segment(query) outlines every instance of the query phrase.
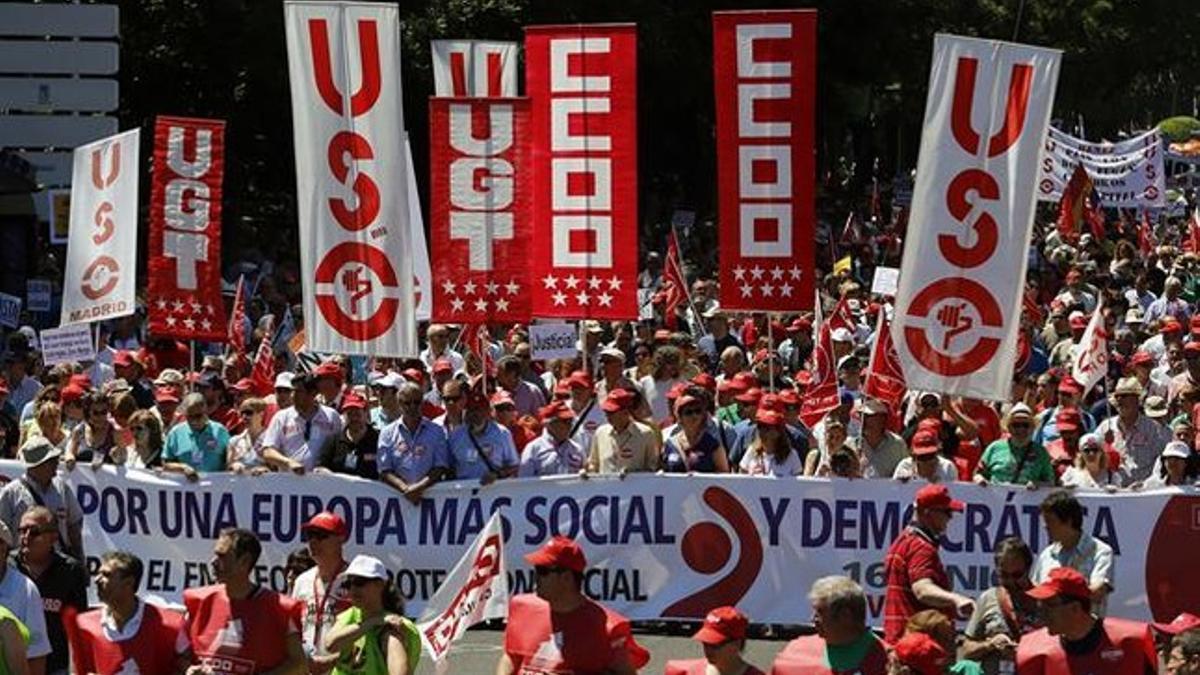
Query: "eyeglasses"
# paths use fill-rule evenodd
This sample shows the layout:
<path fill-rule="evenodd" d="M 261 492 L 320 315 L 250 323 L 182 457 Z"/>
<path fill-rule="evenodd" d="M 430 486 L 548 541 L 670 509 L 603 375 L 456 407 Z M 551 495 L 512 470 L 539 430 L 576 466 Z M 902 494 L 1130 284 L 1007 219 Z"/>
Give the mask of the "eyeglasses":
<path fill-rule="evenodd" d="M 422 399 L 418 398 L 414 399 L 399 399 L 399 404 L 407 406 L 418 406 L 422 403 Z M 443 400 L 449 400 L 444 398 Z"/>
<path fill-rule="evenodd" d="M 256 414 L 256 411 L 249 409 L 244 409 L 240 411 L 240 416 L 244 418 L 249 418 Z"/>
<path fill-rule="evenodd" d="M 561 573 L 566 571 L 566 568 L 551 566 L 535 566 L 535 572 L 538 577 Z"/>
<path fill-rule="evenodd" d="M 685 417 L 698 416 L 703 414 L 703 409 L 696 407 L 690 407 L 684 409 L 680 411 L 680 416 Z"/>
<path fill-rule="evenodd" d="M 457 402 L 462 399 L 462 395 L 451 396 L 447 396 L 443 395 L 442 398 L 443 401 L 448 403 Z"/>
<path fill-rule="evenodd" d="M 131 432 L 136 434 L 139 433 L 147 432 L 148 428 L 144 426 L 131 426 Z"/>
<path fill-rule="evenodd" d="M 44 534 L 56 533 L 55 529 L 30 525 L 22 526 L 17 529 L 20 534 L 28 534 L 32 536 L 38 536 Z"/>
<path fill-rule="evenodd" d="M 1100 454 L 1100 449 L 1096 447 L 1085 447 L 1082 451 L 1086 454 Z"/>
<path fill-rule="evenodd" d="M 309 541 L 318 540 L 323 540 L 333 536 L 333 533 L 324 530 L 316 529 L 310 529 L 305 534 Z"/>
<path fill-rule="evenodd" d="M 371 581 L 375 581 L 377 579 L 362 577 L 347 577 L 343 584 L 349 588 L 359 588 L 368 585 Z"/>

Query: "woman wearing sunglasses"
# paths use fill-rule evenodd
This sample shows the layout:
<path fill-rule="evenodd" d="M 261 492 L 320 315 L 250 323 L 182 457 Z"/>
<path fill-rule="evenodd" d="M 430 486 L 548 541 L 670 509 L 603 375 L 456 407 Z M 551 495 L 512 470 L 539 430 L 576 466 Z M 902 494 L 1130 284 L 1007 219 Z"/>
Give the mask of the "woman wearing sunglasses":
<path fill-rule="evenodd" d="M 751 442 L 742 458 L 739 468 L 743 474 L 772 476 L 781 478 L 802 475 L 805 469 L 788 437 L 783 416 L 775 411 L 760 408 L 756 413 L 755 419 L 757 433 L 755 439 Z"/>
<path fill-rule="evenodd" d="M 674 403 L 678 423 L 673 433 L 665 439 L 663 453 L 665 470 L 670 473 L 730 473 L 727 451 L 718 438 L 709 416 L 711 406 L 706 392 L 696 387 L 691 387 Z"/>
<path fill-rule="evenodd" d="M 149 410 L 140 410 L 129 416 L 128 424 L 133 439 L 131 445 L 114 450 L 113 461 L 118 464 L 122 463 L 131 468 L 148 469 L 162 468 L 162 452 L 164 444 L 161 421 Z"/>
<path fill-rule="evenodd" d="M 92 462 L 94 459 L 106 457 L 115 445 L 114 429 L 109 416 L 110 408 L 108 399 L 98 392 L 90 392 L 83 397 L 84 423 L 77 426 L 72 433 L 67 445 L 67 449 L 62 458 L 63 463 L 68 470 L 73 470 L 76 461 Z"/>
<path fill-rule="evenodd" d="M 269 471 L 260 458 L 261 440 L 266 427 L 266 417 L 267 403 L 263 398 L 245 398 L 240 404 L 238 412 L 243 424 L 243 431 L 232 438 L 227 448 L 226 465 L 229 471 L 240 474 L 248 472 L 253 475 L 260 475 Z"/>
<path fill-rule="evenodd" d="M 1123 474 L 1110 468 L 1108 454 L 1104 451 L 1102 440 L 1097 434 L 1090 433 L 1082 436 L 1079 442 L 1079 450 L 1074 459 L 1074 465 L 1066 469 L 1061 477 L 1063 487 L 1071 487 L 1115 490 L 1124 484 Z"/>
<path fill-rule="evenodd" d="M 333 671 L 334 675 L 408 675 L 415 672 L 421 649 L 420 636 L 415 625 L 403 616 L 403 601 L 394 586 L 388 579 L 387 570 L 381 561 L 371 556 L 358 555 L 349 564 L 343 575 L 345 585 L 349 590 L 353 606 L 338 615 L 334 626 L 325 637 L 325 646 L 328 653 L 340 655 Z"/>

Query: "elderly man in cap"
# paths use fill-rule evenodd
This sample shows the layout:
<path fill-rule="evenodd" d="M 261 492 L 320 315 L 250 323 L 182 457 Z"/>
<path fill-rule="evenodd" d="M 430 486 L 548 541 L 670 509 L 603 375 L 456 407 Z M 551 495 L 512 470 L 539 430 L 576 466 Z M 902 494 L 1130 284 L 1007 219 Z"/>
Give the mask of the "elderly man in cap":
<path fill-rule="evenodd" d="M 815 580 L 808 597 L 812 610 L 815 634 L 800 637 L 788 643 L 776 658 L 772 668 L 772 675 L 809 675 L 813 673 L 859 673 L 863 675 L 884 675 L 887 671 L 888 657 L 886 647 L 867 626 L 867 598 L 862 588 L 850 578 L 843 576 L 827 576 Z"/>
<path fill-rule="evenodd" d="M 937 432 L 927 429 L 917 431 L 912 437 L 910 454 L 897 464 L 892 477 L 903 482 L 911 480 L 920 480 L 932 483 L 951 483 L 958 480 L 958 472 L 954 461 L 940 455 L 941 442 Z"/>
<path fill-rule="evenodd" d="M 587 448 L 569 435 L 577 419 L 573 410 L 562 401 L 556 401 L 542 408 L 539 414 L 543 428 L 542 435 L 529 443 L 523 452 L 518 473 L 518 477 L 534 477 L 556 475 L 577 474 L 585 468 L 587 457 Z"/>
<path fill-rule="evenodd" d="M 1167 399 L 1168 403 L 1174 403 L 1178 397 L 1181 390 L 1189 387 L 1193 388 L 1200 387 L 1200 341 L 1192 340 L 1185 344 L 1183 350 L 1185 361 L 1185 371 L 1171 378 L 1169 382 Z M 1200 319 L 1200 315 L 1196 315 L 1195 319 Z"/>
<path fill-rule="evenodd" d="M 1120 468 L 1128 473 L 1133 481 L 1143 481 L 1150 476 L 1156 460 L 1171 437 L 1169 429 L 1146 416 L 1141 408 L 1141 400 L 1144 390 L 1135 378 L 1122 378 L 1113 391 L 1116 405 L 1116 414 L 1101 422 L 1096 429 L 1096 434 L 1102 438 L 1111 438 L 1109 443 L 1121 456 Z"/>
<path fill-rule="evenodd" d="M 395 398 L 401 410 L 401 416 L 386 426 L 379 434 L 378 447 L 378 468 L 382 481 L 402 494 L 414 504 L 419 503 L 423 492 L 438 480 L 442 473 L 449 469 L 449 452 L 446 428 L 423 417 L 420 413 L 422 398 L 420 387 L 414 383 L 406 382 L 399 385 Z"/>
<path fill-rule="evenodd" d="M 860 436 L 856 439 L 852 439 L 851 444 L 858 454 L 862 465 L 862 477 L 867 478 L 889 478 L 893 477 L 900 462 L 909 456 L 907 446 L 901 437 L 888 429 L 889 409 L 886 403 L 872 398 L 859 399 L 859 410 L 862 423 Z"/>
<path fill-rule="evenodd" d="M 307 656 L 310 673 L 324 673 L 332 669 L 337 660 L 337 654 L 328 654 L 324 647 L 324 637 L 333 626 L 337 615 L 351 606 L 351 600 L 342 575 L 348 565 L 343 551 L 350 534 L 345 521 L 337 514 L 330 511 L 324 511 L 314 516 L 301 527 L 307 543 L 307 548 L 316 565 L 298 576 L 291 592 L 292 597 L 303 604 L 303 616 L 301 626 L 301 637 Z"/>
<path fill-rule="evenodd" d="M 198 472 L 224 472 L 230 438 L 230 432 L 221 424 L 208 418 L 206 403 L 201 395 L 193 393 L 186 396 L 181 406 L 187 423 L 177 425 L 166 434 L 163 451 L 164 470 L 182 473 L 191 481 L 198 480 Z"/>
<path fill-rule="evenodd" d="M 1068 567 L 1053 569 L 1040 584 L 1025 593 L 1036 602 L 1047 627 L 1023 635 L 1016 649 L 1017 675 L 1052 675 L 1062 673 L 1103 673 L 1107 675 L 1149 675 L 1157 672 L 1158 659 L 1151 630 L 1147 624 L 1123 619 L 1109 618 L 1100 619 L 1092 613 L 1092 592 L 1085 577 L 1080 572 Z"/>
<path fill-rule="evenodd" d="M 566 381 L 570 393 L 570 397 L 567 402 L 577 419 L 572 429 L 572 438 L 581 444 L 585 451 L 590 448 L 591 438 L 599 427 L 606 422 L 606 416 L 597 398 L 596 389 L 592 377 L 583 371 L 574 371 Z M 628 390 L 636 392 L 636 388 Z M 619 390 L 627 387 L 618 387 Z"/>
<path fill-rule="evenodd" d="M 622 388 L 609 393 L 601 405 L 608 421 L 597 429 L 591 440 L 586 472 L 624 475 L 630 472 L 654 472 L 660 467 L 661 442 L 658 434 L 647 425 L 633 419 L 632 411 L 637 401 L 634 393 Z"/>
<path fill-rule="evenodd" d="M 117 378 L 123 379 L 129 384 L 131 392 L 138 404 L 139 408 L 149 408 L 153 403 L 153 397 L 152 390 L 145 378 L 145 365 L 138 353 L 130 350 L 120 350 L 113 356 L 113 366 Z"/>
<path fill-rule="evenodd" d="M 746 662 L 743 657 L 749 621 L 745 615 L 732 606 L 723 606 L 710 610 L 707 614 L 701 627 L 691 638 L 703 644 L 704 655 L 702 659 L 667 661 L 663 675 L 764 675 L 763 671 Z"/>
<path fill-rule="evenodd" d="M 296 375 L 291 372 L 280 372 L 275 378 L 273 389 L 273 393 L 267 397 L 268 406 L 273 406 L 270 417 L 273 417 L 275 412 L 291 407 L 293 403 L 294 388 L 293 381 Z"/>
<path fill-rule="evenodd" d="M 1095 419 L 1086 411 L 1080 408 L 1084 388 L 1071 376 L 1067 374 L 1057 385 L 1055 395 L 1056 405 L 1046 408 L 1039 413 L 1035 421 L 1034 441 L 1044 446 L 1058 438 L 1060 434 L 1058 426 L 1058 415 L 1062 410 L 1067 409 L 1078 411 L 1082 427 L 1081 431 L 1085 433 L 1090 432 L 1095 429 L 1096 425 Z"/>
<path fill-rule="evenodd" d="M 381 431 L 393 422 L 401 417 L 403 413 L 403 409 L 398 400 L 398 392 L 400 387 L 405 381 L 403 377 L 396 373 L 388 371 L 371 382 L 370 387 L 379 401 L 379 405 L 370 410 L 370 423 L 376 430 Z"/>
<path fill-rule="evenodd" d="M 1057 477 L 1045 448 L 1032 440 L 1033 420 L 1031 410 L 1023 403 L 1018 403 L 1010 410 L 1007 423 L 1009 438 L 995 441 L 986 448 L 975 470 L 974 481 L 981 486 L 993 483 L 1025 485 L 1029 489 L 1055 484 Z"/>
<path fill-rule="evenodd" d="M 0 606 L 10 611 L 29 630 L 29 641 L 27 653 L 31 673 L 38 675 L 45 673 L 48 657 L 53 651 L 45 621 L 44 602 L 35 584 L 10 563 L 9 555 L 14 545 L 12 530 L 0 522 Z"/>
<path fill-rule="evenodd" d="M 478 384 L 468 391 L 463 424 L 449 435 L 449 465 L 456 478 L 462 480 L 478 480 L 485 485 L 503 478 L 510 478 L 516 475 L 520 461 L 510 431 L 492 420 L 490 400 Z"/>
<path fill-rule="evenodd" d="M 203 372 L 195 383 L 195 392 L 203 396 L 206 404 L 208 417 L 223 425 L 228 429 L 230 425 L 240 424 L 240 418 L 236 408 L 230 405 L 227 399 L 226 384 L 219 374 L 210 372 Z"/>
<path fill-rule="evenodd" d="M 525 556 L 525 561 L 534 567 L 537 594 L 516 594 L 510 600 L 502 654 L 496 668 L 496 675 L 511 675 L 517 673 L 607 673 L 613 675 L 627 675 L 635 673 L 649 661 L 649 653 L 634 640 L 628 619 L 590 599 L 583 590 L 587 562 L 584 553 L 577 543 L 567 537 L 555 536 L 538 550 Z"/>
<path fill-rule="evenodd" d="M 969 617 L 974 609 L 973 599 L 950 590 L 950 579 L 940 559 L 939 550 L 940 537 L 946 532 L 953 513 L 965 511 L 965 503 L 952 499 L 946 486 L 942 484 L 930 484 L 919 489 L 915 495 L 913 520 L 893 542 L 887 552 L 884 561 L 887 586 L 883 610 L 885 639 L 893 645 L 903 633 L 907 619 L 917 612 L 926 609 L 939 609 L 951 619 Z"/>
<path fill-rule="evenodd" d="M 373 480 L 378 479 L 377 454 L 379 431 L 369 424 L 366 399 L 353 391 L 347 391 L 342 399 L 343 429 L 337 435 L 327 438 L 318 452 L 317 469 Z"/>
<path fill-rule="evenodd" d="M 84 560 L 82 534 L 83 514 L 74 492 L 57 473 L 61 451 L 41 436 L 32 436 L 21 449 L 20 456 L 26 467 L 24 476 L 8 482 L 0 491 L 0 521 L 7 526 L 10 532 L 18 530 L 22 513 L 34 506 L 45 506 L 55 513 L 58 523 L 58 547 L 65 553 L 80 561 Z"/>
<path fill-rule="evenodd" d="M 442 399 L 443 386 L 454 377 L 455 372 L 452 364 L 450 360 L 446 358 L 440 358 L 435 361 L 431 372 L 432 381 L 428 391 L 424 395 L 425 403 L 444 409 L 445 405 Z"/>

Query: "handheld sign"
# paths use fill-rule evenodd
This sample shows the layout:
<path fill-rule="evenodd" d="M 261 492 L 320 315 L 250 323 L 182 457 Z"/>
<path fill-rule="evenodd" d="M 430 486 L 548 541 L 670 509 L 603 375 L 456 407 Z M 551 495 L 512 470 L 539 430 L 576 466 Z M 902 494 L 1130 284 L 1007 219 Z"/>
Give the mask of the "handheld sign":
<path fill-rule="evenodd" d="M 562 358 L 573 358 L 578 354 L 577 343 L 577 330 L 574 324 L 567 323 L 555 323 L 551 324 L 533 324 L 529 326 L 532 351 L 532 358 L 536 360 L 548 360 Z"/>

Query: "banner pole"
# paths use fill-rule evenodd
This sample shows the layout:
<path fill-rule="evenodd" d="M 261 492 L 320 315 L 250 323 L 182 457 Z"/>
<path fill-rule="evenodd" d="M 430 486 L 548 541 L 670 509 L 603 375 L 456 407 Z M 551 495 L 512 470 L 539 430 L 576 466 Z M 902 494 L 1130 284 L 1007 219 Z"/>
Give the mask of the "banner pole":
<path fill-rule="evenodd" d="M 482 389 L 485 396 L 487 395 L 488 377 L 488 368 L 484 348 L 484 336 L 483 334 L 486 329 L 486 323 L 477 332 L 477 348 L 481 364 L 482 382 Z"/>
<path fill-rule="evenodd" d="M 770 366 L 770 360 L 775 352 L 772 321 L 770 313 L 766 313 L 768 344 L 768 361 L 769 387 L 772 392 L 775 392 L 775 379 L 774 368 Z"/>
<path fill-rule="evenodd" d="M 686 297 L 693 316 L 701 330 L 701 336 L 708 335 L 707 326 L 704 319 L 697 311 L 692 298 L 688 281 L 684 272 L 682 264 L 682 252 L 679 243 L 679 239 L 673 222 L 669 225 L 672 238 L 676 244 L 677 261 L 679 265 L 679 276 L 684 283 L 682 289 Z M 672 261 L 668 260 L 665 263 L 669 265 Z M 668 244 L 668 254 L 670 247 Z"/>

